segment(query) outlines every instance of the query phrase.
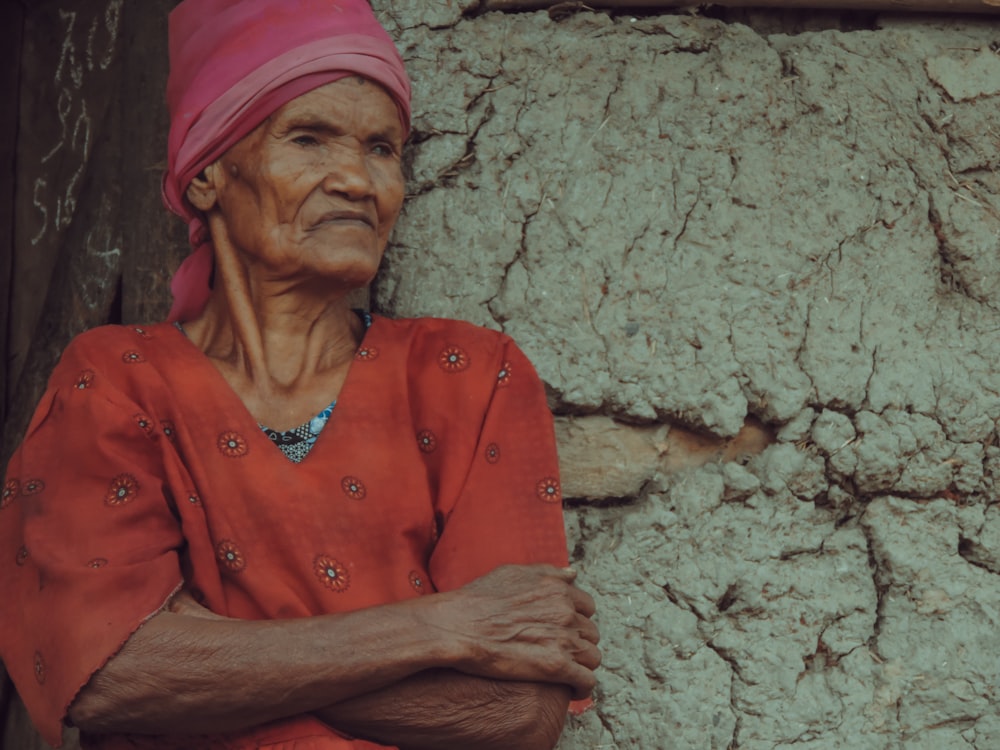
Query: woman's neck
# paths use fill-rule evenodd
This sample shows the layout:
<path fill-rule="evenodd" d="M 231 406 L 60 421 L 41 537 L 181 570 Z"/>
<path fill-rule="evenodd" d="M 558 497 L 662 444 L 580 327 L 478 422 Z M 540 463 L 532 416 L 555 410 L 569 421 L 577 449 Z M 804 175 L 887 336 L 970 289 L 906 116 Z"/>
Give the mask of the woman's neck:
<path fill-rule="evenodd" d="M 203 313 L 184 327 L 192 342 L 207 355 L 259 423 L 280 430 L 299 425 L 337 398 L 364 332 L 364 325 L 349 307 L 350 284 L 315 274 L 281 276 L 253 261 L 250 255 L 239 251 L 230 240 L 227 224 L 217 212 L 207 217 L 215 252 L 215 276 L 213 293 Z"/>
<path fill-rule="evenodd" d="M 185 324 L 184 329 L 191 341 L 206 354 L 258 421 L 276 429 L 292 427 L 302 423 L 337 397 L 357 348 L 364 334 L 364 324 L 352 310 L 347 294 L 322 296 L 264 285 L 253 289 L 239 275 L 235 280 L 217 272 L 216 287 L 204 312 L 196 319 Z"/>

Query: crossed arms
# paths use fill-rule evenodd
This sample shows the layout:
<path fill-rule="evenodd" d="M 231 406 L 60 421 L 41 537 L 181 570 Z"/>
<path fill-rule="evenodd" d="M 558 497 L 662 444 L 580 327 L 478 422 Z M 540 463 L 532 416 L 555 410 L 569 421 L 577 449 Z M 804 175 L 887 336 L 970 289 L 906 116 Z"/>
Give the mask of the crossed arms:
<path fill-rule="evenodd" d="M 182 591 L 166 610 L 151 618 L 90 681 L 70 707 L 69 716 L 75 725 L 91 733 L 211 733 L 235 731 L 310 712 L 338 731 L 407 750 L 498 750 L 516 746 L 525 750 L 551 750 L 561 732 L 569 698 L 588 696 L 595 684 L 594 671 L 600 663 L 593 599 L 574 585 L 575 572 L 545 565 L 503 566 L 457 590 L 344 614 L 278 621 L 244 621 L 222 617 L 200 607 Z"/>

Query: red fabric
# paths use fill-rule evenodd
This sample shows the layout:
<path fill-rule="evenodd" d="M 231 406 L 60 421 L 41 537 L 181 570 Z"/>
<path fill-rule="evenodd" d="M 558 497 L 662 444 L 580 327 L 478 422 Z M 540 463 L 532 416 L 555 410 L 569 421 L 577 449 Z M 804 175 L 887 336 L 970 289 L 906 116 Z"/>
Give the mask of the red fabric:
<path fill-rule="evenodd" d="M 0 654 L 46 741 L 57 745 L 64 711 L 87 680 L 185 580 L 214 612 L 245 619 L 291 618 L 363 608 L 458 587 L 506 562 L 567 563 L 553 431 L 542 387 L 530 363 L 507 337 L 463 323 L 432 319 L 393 321 L 377 316 L 355 358 L 331 419 L 305 461 L 294 465 L 270 442 L 210 361 L 173 326 L 99 328 L 77 338 L 65 351 L 23 443 L 9 466 L 0 513 L 0 600 L 8 603 L 0 620 Z M 343 739 L 308 716 L 241 735 L 202 742 L 198 747 L 327 749 L 358 750 L 377 746 Z M 92 745 L 103 748 L 192 746 L 187 739 L 111 738 Z"/>
<path fill-rule="evenodd" d="M 411 90 L 402 59 L 392 41 L 373 14 L 367 0 L 185 0 L 169 16 L 170 72 L 166 94 L 172 122 L 168 142 L 168 167 L 163 180 L 164 204 L 189 223 L 189 238 L 195 253 L 184 263 L 171 284 L 175 299 L 169 320 L 187 320 L 199 315 L 207 301 L 212 263 L 211 249 L 202 217 L 184 198 L 193 177 L 219 158 L 281 106 L 302 94 L 349 74 L 359 74 L 381 85 L 395 100 L 405 132 L 409 131 Z"/>

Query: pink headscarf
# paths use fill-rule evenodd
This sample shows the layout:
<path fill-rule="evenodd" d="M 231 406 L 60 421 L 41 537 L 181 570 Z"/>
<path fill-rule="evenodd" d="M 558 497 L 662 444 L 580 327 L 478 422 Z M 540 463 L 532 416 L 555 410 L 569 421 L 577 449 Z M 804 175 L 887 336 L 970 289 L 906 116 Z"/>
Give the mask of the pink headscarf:
<path fill-rule="evenodd" d="M 170 285 L 175 299 L 168 320 L 187 320 L 200 314 L 209 298 L 213 258 L 212 244 L 202 216 L 184 197 L 191 180 L 287 102 L 315 88 L 350 75 L 359 74 L 382 85 L 395 100 L 405 131 L 409 130 L 410 86 L 401 57 L 390 37 L 379 24 L 366 0 L 184 0 L 169 16 L 170 64 L 167 97 L 171 118 L 167 171 L 162 182 L 165 206 L 188 222 L 193 254 L 182 263 Z"/>

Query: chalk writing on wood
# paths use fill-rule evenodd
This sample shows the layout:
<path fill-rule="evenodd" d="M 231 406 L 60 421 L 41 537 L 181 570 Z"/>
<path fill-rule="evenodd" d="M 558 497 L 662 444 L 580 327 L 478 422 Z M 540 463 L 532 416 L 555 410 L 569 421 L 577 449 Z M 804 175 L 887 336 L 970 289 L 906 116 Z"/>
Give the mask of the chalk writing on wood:
<path fill-rule="evenodd" d="M 91 19 L 89 24 L 81 24 L 77 11 L 60 9 L 59 17 L 62 40 L 58 64 L 54 73 L 53 85 L 58 92 L 54 114 L 59 123 L 57 136 L 41 158 L 41 165 L 47 165 L 58 156 L 66 168 L 58 171 L 66 176 L 54 194 L 49 191 L 49 180 L 44 176 L 36 177 L 32 194 L 37 224 L 30 241 L 36 246 L 51 232 L 58 232 L 69 226 L 77 205 L 77 200 L 91 150 L 93 125 L 84 91 L 88 78 L 107 70 L 114 59 L 120 31 L 123 0 L 109 0 L 102 13 Z M 84 33 L 84 25 L 86 40 L 77 39 Z"/>

